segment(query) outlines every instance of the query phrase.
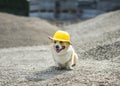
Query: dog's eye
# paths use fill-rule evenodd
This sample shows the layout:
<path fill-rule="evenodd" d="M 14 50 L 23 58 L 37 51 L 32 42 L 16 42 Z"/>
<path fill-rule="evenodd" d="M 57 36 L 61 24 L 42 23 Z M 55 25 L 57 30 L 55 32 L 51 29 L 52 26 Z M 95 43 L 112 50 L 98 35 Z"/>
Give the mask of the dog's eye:
<path fill-rule="evenodd" d="M 53 42 L 56 43 L 56 41 Z"/>
<path fill-rule="evenodd" d="M 60 44 L 64 43 L 62 42 L 64 41 L 60 41 Z"/>

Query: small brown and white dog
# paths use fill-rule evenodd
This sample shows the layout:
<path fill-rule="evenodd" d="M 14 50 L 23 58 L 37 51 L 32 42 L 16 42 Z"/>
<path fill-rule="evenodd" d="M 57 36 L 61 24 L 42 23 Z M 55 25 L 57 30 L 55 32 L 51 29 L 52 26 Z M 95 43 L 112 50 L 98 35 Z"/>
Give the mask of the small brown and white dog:
<path fill-rule="evenodd" d="M 53 58 L 55 62 L 58 66 L 58 69 L 73 69 L 73 65 L 74 67 L 76 65 L 78 61 L 78 57 L 74 50 L 72 44 L 71 46 L 70 42 L 62 40 L 57 40 L 51 37 L 48 38 L 52 41 L 51 46 L 51 47 Z"/>

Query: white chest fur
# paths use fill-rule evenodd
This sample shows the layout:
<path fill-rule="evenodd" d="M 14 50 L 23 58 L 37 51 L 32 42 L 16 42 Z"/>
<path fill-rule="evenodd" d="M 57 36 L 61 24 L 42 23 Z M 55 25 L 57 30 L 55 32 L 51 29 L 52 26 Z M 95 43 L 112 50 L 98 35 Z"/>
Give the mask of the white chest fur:
<path fill-rule="evenodd" d="M 71 45 L 70 45 L 67 51 L 63 54 L 60 54 L 56 53 L 53 49 L 53 57 L 56 63 L 64 64 L 71 59 L 71 56 L 73 52 L 73 49 Z"/>

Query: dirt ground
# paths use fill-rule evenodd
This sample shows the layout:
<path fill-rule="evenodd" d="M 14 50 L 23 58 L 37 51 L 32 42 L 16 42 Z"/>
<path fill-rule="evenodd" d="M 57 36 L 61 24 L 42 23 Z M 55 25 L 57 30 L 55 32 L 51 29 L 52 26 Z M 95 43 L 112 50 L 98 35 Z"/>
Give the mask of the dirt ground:
<path fill-rule="evenodd" d="M 76 52 L 77 52 L 79 57 L 79 61 L 78 65 L 74 68 L 75 69 L 70 71 L 66 70 L 56 70 L 55 67 L 54 61 L 53 61 L 50 49 L 48 45 L 42 45 L 26 47 L 5 48 L 1 48 L 0 51 L 0 86 L 120 86 L 120 19 L 120 11 L 114 11 L 116 12 L 112 12 L 104 14 L 103 14 L 95 18 L 79 23 L 65 26 L 61 29 L 68 31 L 70 33 L 71 37 L 72 44 L 75 48 Z"/>

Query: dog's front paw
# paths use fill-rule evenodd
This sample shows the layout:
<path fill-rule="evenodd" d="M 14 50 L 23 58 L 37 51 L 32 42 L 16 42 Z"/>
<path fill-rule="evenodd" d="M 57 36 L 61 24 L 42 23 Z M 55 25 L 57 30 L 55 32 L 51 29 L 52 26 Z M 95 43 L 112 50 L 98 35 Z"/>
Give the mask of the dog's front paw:
<path fill-rule="evenodd" d="M 66 69 L 69 70 L 73 70 L 73 67 L 69 66 L 67 66 Z"/>

